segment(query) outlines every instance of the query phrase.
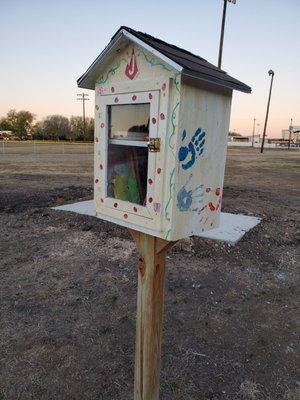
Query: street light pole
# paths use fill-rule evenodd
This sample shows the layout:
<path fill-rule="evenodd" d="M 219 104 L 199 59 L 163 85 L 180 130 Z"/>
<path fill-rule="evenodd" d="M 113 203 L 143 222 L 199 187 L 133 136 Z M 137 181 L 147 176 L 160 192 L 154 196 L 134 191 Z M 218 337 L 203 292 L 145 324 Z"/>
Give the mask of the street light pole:
<path fill-rule="evenodd" d="M 224 36 L 225 24 L 226 18 L 227 2 L 232 2 L 230 3 L 236 4 L 236 0 L 224 0 L 223 11 L 222 21 L 220 39 L 219 49 L 218 64 L 218 68 L 221 68 L 222 60 L 223 48 Z"/>
<path fill-rule="evenodd" d="M 253 128 L 252 139 L 252 147 L 254 147 L 254 138 L 255 132 L 256 118 L 254 118 Z"/>
<path fill-rule="evenodd" d="M 273 84 L 274 72 L 273 70 L 269 70 L 268 73 L 271 77 L 271 81 L 270 85 L 268 101 L 267 105 L 267 109 L 266 114 L 264 128 L 262 140 L 261 149 L 261 153 L 263 153 L 265 139 L 266 133 L 267 123 L 268 121 L 269 109 L 271 97 L 272 89 Z"/>

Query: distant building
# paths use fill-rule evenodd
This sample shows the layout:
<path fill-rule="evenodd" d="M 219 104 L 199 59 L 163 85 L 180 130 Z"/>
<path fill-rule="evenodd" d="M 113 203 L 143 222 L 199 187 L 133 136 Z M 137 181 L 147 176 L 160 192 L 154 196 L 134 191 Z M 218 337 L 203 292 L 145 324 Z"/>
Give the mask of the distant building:
<path fill-rule="evenodd" d="M 254 135 L 248 136 L 248 139 L 252 146 L 252 142 L 254 142 L 254 147 L 260 146 L 261 141 L 260 136 L 260 134 L 256 134 L 253 136 Z"/>
<path fill-rule="evenodd" d="M 293 130 L 291 133 L 291 142 L 297 144 L 295 143 L 299 144 L 300 142 L 300 126 L 293 126 Z M 290 132 L 289 129 L 283 129 L 282 132 L 282 139 L 284 139 L 286 141 L 290 140 L 289 139 Z"/>
<path fill-rule="evenodd" d="M 229 132 L 228 137 L 228 142 L 235 142 L 244 141 L 246 138 L 241 135 L 241 134 L 234 132 Z"/>
<path fill-rule="evenodd" d="M 234 145 L 251 146 L 252 144 L 252 135 L 250 136 L 244 136 L 238 133 L 234 132 L 229 132 L 228 139 L 228 145 Z M 259 135 L 255 135 L 254 138 L 254 143 L 259 143 Z"/>
<path fill-rule="evenodd" d="M 258 134 L 254 135 L 254 138 L 252 135 L 248 136 L 243 136 L 239 134 L 233 133 L 229 133 L 228 140 L 228 147 L 260 147 L 261 145 L 262 137 Z M 284 138 L 274 138 L 266 137 L 264 146 L 267 148 L 286 148 L 288 145 L 288 135 L 286 140 L 285 136 Z M 294 136 L 297 140 L 297 134 L 300 140 L 300 129 L 298 133 L 294 131 Z M 297 142 L 295 139 L 292 143 L 293 146 L 296 147 L 295 145 Z M 298 145 L 300 149 L 300 142 L 298 141 Z"/>

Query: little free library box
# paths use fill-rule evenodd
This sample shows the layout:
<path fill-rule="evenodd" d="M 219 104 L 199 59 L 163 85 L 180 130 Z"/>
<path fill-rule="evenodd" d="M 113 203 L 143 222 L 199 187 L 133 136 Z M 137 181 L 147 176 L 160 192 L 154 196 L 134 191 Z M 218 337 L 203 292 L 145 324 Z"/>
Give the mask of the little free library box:
<path fill-rule="evenodd" d="M 220 216 L 232 94 L 233 89 L 251 93 L 251 88 L 200 57 L 149 35 L 122 26 L 112 38 L 108 45 L 78 81 L 78 87 L 95 90 L 95 146 L 94 169 L 94 205 L 96 216 L 143 233 L 170 241 L 174 241 L 218 227 Z"/>
<path fill-rule="evenodd" d="M 219 226 L 231 102 L 233 89 L 250 92 L 250 88 L 203 59 L 175 46 L 127 27 L 121 27 L 112 38 L 110 42 L 78 82 L 78 87 L 95 90 L 95 128 L 94 191 L 93 212 L 87 211 L 87 203 L 70 206 L 69 210 L 77 210 L 129 228 L 139 251 L 134 388 L 134 400 L 158 400 L 163 316 L 165 265 L 167 251 L 177 240 L 193 235 L 200 235 Z"/>

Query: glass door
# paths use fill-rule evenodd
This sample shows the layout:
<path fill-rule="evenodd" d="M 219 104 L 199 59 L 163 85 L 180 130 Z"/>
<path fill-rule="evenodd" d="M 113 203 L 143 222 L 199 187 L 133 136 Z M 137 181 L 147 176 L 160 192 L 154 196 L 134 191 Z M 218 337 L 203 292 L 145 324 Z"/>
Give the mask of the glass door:
<path fill-rule="evenodd" d="M 146 205 L 148 170 L 148 149 L 147 144 L 149 140 L 150 106 L 149 102 L 137 104 L 107 105 L 108 121 L 108 159 L 107 182 L 107 196 L 113 198 L 145 206 Z"/>
<path fill-rule="evenodd" d="M 155 191 L 153 177 L 155 173 L 155 162 L 156 154 L 148 150 L 149 139 L 157 137 L 159 91 L 152 91 L 150 92 L 141 92 L 102 96 L 102 102 L 106 117 L 106 130 L 105 134 L 107 142 L 106 149 L 106 172 L 104 170 L 106 186 L 106 197 L 105 202 L 108 207 L 148 218 L 152 218 L 154 214 L 152 210 Z"/>

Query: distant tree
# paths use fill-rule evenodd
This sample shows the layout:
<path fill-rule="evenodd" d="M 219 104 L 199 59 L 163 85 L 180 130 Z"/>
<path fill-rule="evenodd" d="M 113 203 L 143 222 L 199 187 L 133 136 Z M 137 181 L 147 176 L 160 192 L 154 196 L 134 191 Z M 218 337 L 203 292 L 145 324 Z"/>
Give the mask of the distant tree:
<path fill-rule="evenodd" d="M 34 137 L 37 139 L 58 140 L 64 140 L 68 138 L 70 133 L 70 127 L 68 118 L 61 115 L 50 115 L 45 118 L 40 122 L 36 124 Z"/>
<path fill-rule="evenodd" d="M 13 109 L 8 112 L 6 117 L 0 118 L 0 130 L 4 130 L 11 131 L 21 139 L 25 139 L 32 134 L 35 139 L 56 140 L 64 140 L 68 139 L 73 140 L 78 140 L 93 141 L 94 135 L 94 119 L 86 117 L 85 136 L 83 132 L 83 118 L 80 116 L 72 116 L 69 121 L 68 118 L 61 115 L 50 115 L 33 125 L 35 115 L 27 111 L 17 111 Z"/>
<path fill-rule="evenodd" d="M 86 135 L 85 140 L 89 141 L 93 141 L 94 139 L 94 119 L 92 118 L 86 118 Z"/>
<path fill-rule="evenodd" d="M 17 136 L 21 139 L 26 139 L 33 131 L 33 122 L 35 118 L 34 114 L 28 111 L 23 110 L 18 112 L 14 109 L 13 109 L 8 112 L 6 117 L 2 118 L 0 121 L 0 129 L 5 130 L 10 130 Z"/>
<path fill-rule="evenodd" d="M 2 117 L 0 120 L 0 130 L 7 131 L 12 131 L 12 126 L 10 122 L 11 121 L 8 121 L 6 117 Z"/>
<path fill-rule="evenodd" d="M 92 118 L 87 117 L 85 120 L 85 136 L 83 132 L 84 131 L 83 126 L 83 118 L 79 116 L 71 116 L 70 121 L 70 135 L 73 140 L 80 140 L 93 141 L 94 135 L 94 119 Z"/>
<path fill-rule="evenodd" d="M 43 129 L 43 123 L 40 121 L 35 124 L 33 130 L 33 138 L 37 140 L 46 140 L 50 138 L 45 137 L 45 135 Z"/>
<path fill-rule="evenodd" d="M 70 119 L 70 139 L 75 140 L 83 140 L 83 118 L 79 116 L 71 116 Z"/>

